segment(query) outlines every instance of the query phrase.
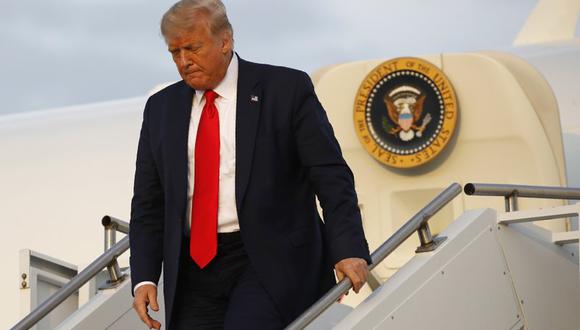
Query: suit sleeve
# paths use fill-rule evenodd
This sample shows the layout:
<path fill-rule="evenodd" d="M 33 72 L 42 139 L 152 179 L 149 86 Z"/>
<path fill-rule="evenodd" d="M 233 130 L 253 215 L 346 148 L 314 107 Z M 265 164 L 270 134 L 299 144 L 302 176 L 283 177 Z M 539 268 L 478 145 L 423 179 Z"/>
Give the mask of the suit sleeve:
<path fill-rule="evenodd" d="M 150 135 L 150 107 L 151 99 L 149 99 L 145 108 L 138 146 L 134 186 L 134 192 L 131 205 L 130 238 L 130 261 L 132 286 L 144 281 L 158 282 L 160 276 L 163 257 L 164 200 L 164 194 L 157 167 L 153 157 Z"/>
<path fill-rule="evenodd" d="M 292 118 L 292 123 L 298 152 L 302 165 L 307 168 L 309 179 L 321 204 L 325 226 L 325 241 L 329 255 L 329 259 L 333 265 L 344 258 L 355 257 L 362 258 L 371 263 L 368 247 L 364 234 L 358 202 L 354 186 L 354 177 L 343 157 L 339 146 L 325 112 L 316 95 L 311 79 L 302 71 L 296 85 L 295 107 Z"/>

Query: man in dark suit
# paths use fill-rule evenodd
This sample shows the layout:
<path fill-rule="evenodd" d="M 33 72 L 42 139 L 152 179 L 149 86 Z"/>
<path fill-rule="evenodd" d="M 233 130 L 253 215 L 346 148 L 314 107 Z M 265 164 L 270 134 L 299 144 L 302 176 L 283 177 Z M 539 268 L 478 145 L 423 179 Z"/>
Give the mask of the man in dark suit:
<path fill-rule="evenodd" d="M 146 104 L 138 149 L 130 230 L 132 283 L 134 292 L 134 308 L 149 328 L 160 328 L 160 323 L 149 316 L 148 307 L 158 310 L 156 285 L 163 269 L 166 322 L 169 329 L 282 329 L 327 291 L 335 283 L 333 267 L 339 279 L 349 277 L 357 293 L 366 280 L 370 258 L 362 227 L 352 173 L 345 162 L 325 113 L 315 94 L 310 78 L 301 71 L 243 61 L 233 51 L 233 31 L 220 0 L 181 0 L 162 17 L 162 32 L 182 80 L 151 96 Z M 316 205 L 316 195 L 322 207 L 324 222 L 320 219 Z"/>

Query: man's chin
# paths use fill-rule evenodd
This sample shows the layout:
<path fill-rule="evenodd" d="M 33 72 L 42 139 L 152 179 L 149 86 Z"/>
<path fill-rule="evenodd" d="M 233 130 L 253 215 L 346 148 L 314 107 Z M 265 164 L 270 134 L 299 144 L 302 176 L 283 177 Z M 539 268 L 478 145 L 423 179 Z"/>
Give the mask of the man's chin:
<path fill-rule="evenodd" d="M 192 88 L 196 90 L 204 90 L 211 89 L 211 88 L 207 82 L 200 82 L 199 80 L 195 80 L 185 79 L 186 84 L 190 86 Z"/>

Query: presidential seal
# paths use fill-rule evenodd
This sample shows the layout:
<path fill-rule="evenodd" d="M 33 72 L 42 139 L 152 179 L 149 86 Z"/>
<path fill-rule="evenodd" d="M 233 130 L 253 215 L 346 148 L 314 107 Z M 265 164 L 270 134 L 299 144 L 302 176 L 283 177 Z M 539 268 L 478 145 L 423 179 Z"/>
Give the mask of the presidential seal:
<path fill-rule="evenodd" d="M 386 165 L 397 168 L 413 168 L 424 164 L 436 158 L 449 142 L 454 132 L 458 115 L 457 100 L 452 85 L 442 71 L 432 64 L 424 60 L 416 58 L 397 58 L 382 63 L 369 73 L 361 85 L 355 98 L 354 111 L 354 124 L 357 135 L 364 148 L 376 159 Z"/>

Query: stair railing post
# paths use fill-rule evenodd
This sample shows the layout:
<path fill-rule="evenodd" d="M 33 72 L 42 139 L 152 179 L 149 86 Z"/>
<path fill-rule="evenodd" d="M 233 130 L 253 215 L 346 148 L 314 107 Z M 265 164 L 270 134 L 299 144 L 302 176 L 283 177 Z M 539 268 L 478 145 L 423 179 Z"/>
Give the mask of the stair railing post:
<path fill-rule="evenodd" d="M 441 243 L 448 238 L 444 236 L 439 236 L 433 237 L 427 220 L 418 228 L 417 231 L 421 245 L 416 249 L 415 253 L 420 253 L 434 251 Z"/>
<path fill-rule="evenodd" d="M 513 211 L 517 211 L 519 210 L 518 201 L 518 192 L 519 191 L 515 190 L 510 197 L 511 210 Z"/>
<path fill-rule="evenodd" d="M 107 287 L 114 287 L 118 284 L 124 279 L 125 275 L 121 271 L 116 257 L 114 257 L 107 267 L 109 275 L 109 279 L 107 282 Z M 118 225 L 112 221 L 104 225 L 105 228 L 104 233 L 104 247 L 106 253 L 116 242 L 116 234 Z"/>

